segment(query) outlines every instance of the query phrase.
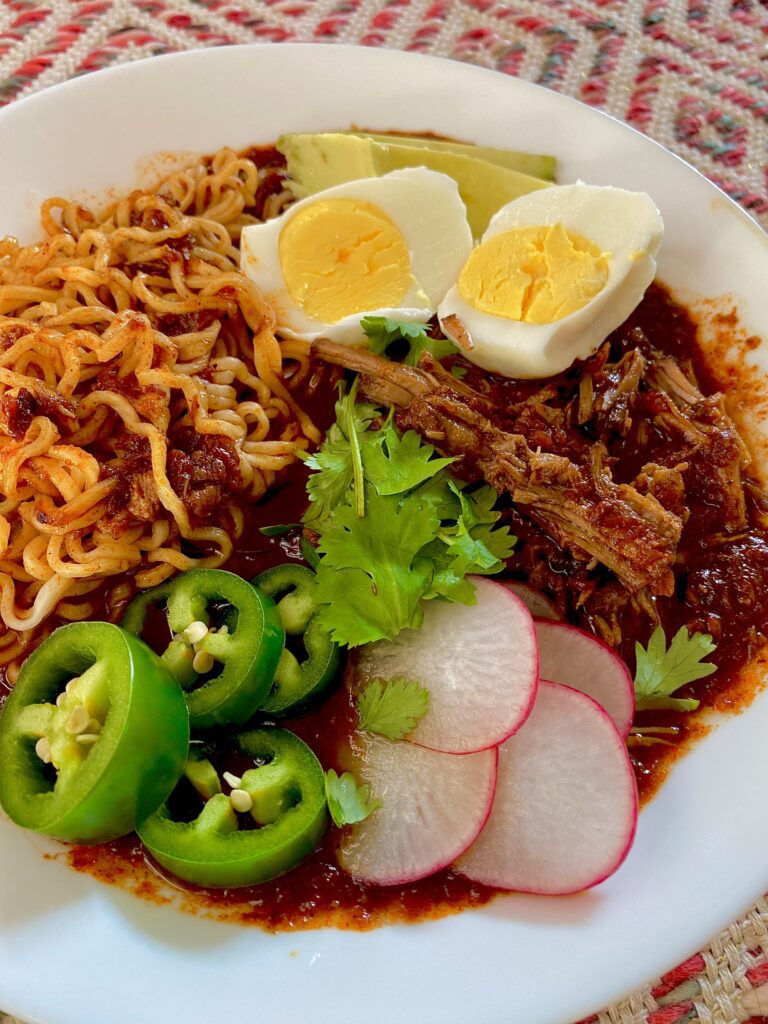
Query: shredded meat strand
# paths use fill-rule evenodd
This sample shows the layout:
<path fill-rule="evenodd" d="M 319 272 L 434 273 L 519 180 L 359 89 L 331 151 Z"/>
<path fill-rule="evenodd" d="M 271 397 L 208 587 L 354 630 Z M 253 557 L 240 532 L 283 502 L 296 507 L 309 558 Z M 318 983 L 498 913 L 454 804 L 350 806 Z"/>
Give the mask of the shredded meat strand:
<path fill-rule="evenodd" d="M 489 401 L 456 380 L 426 353 L 419 368 L 405 367 L 364 351 L 319 339 L 312 348 L 319 359 L 362 373 L 361 388 L 371 400 L 398 406 L 398 425 L 430 438 L 441 453 L 462 458 L 459 473 L 468 479 L 483 478 L 499 491 L 510 494 L 514 502 L 555 541 L 582 561 L 596 560 L 613 572 L 631 593 L 647 587 L 653 594 L 670 595 L 675 588 L 672 567 L 682 528 L 681 518 L 663 507 L 651 494 L 642 494 L 629 484 L 615 484 L 601 451 L 582 466 L 563 456 L 531 449 L 524 435 L 501 430 L 493 421 Z"/>

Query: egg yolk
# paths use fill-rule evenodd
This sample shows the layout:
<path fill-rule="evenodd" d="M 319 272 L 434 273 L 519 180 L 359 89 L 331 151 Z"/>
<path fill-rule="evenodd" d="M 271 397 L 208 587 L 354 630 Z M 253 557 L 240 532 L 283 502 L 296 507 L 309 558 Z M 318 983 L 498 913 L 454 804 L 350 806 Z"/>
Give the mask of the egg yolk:
<path fill-rule="evenodd" d="M 411 273 L 409 249 L 400 231 L 384 211 L 372 204 L 352 198 L 336 198 L 319 201 L 303 208 L 287 221 L 280 234 L 278 250 L 283 277 L 293 302 L 310 316 L 328 323 L 334 323 L 345 316 L 363 311 L 398 306 L 414 283 Z"/>
<path fill-rule="evenodd" d="M 555 322 L 583 307 L 605 287 L 609 272 L 609 256 L 583 236 L 566 231 L 560 223 L 552 226 L 533 226 L 510 229 L 484 241 L 475 248 L 464 266 L 458 282 L 459 292 L 466 302 L 484 313 L 539 325 Z"/>

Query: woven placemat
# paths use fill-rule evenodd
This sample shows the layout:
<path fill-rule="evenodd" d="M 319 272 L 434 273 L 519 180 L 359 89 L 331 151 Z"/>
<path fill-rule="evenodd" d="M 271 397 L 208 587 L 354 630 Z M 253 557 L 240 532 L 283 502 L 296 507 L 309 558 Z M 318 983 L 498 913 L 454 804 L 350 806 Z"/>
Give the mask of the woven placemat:
<path fill-rule="evenodd" d="M 645 132 L 706 174 L 768 228 L 768 0 L 420 0 L 176 0 L 0 1 L 0 105 L 78 75 L 112 65 L 174 51 L 229 43 L 303 41 L 359 43 L 434 54 L 476 63 L 550 87 L 605 110 Z M 762 901 L 700 952 L 653 984 L 588 1020 L 592 1024 L 676 1024 L 685 1020 L 715 1024 L 768 1024 L 768 903 Z M 0 1011 L 0 1024 L 15 1023 Z"/>

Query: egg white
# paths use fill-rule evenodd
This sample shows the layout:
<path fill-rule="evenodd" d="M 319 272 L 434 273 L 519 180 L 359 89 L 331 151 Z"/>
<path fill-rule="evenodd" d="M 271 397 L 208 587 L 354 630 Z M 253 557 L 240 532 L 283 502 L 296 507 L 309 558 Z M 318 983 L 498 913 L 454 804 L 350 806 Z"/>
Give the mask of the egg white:
<path fill-rule="evenodd" d="M 287 338 L 311 340 L 319 336 L 347 344 L 361 344 L 366 340 L 359 321 L 369 315 L 385 316 L 402 321 L 419 322 L 430 318 L 471 252 L 472 240 L 464 205 L 455 182 L 446 175 L 421 168 L 409 168 L 374 178 L 355 180 L 317 193 L 295 204 L 280 216 L 263 224 L 246 226 L 241 233 L 241 271 L 257 284 L 276 313 L 278 333 Z M 309 316 L 294 304 L 283 277 L 278 248 L 281 230 L 299 211 L 322 200 L 335 198 L 357 199 L 377 206 L 392 220 L 404 239 L 410 254 L 411 274 L 415 282 L 404 296 L 401 307 L 363 310 L 329 323 Z"/>
<path fill-rule="evenodd" d="M 451 322 L 443 323 L 451 314 L 459 318 L 475 346 L 462 354 L 468 359 L 486 370 L 514 378 L 533 379 L 550 377 L 568 368 L 577 359 L 583 359 L 594 353 L 607 336 L 624 321 L 637 306 L 656 272 L 655 257 L 663 237 L 663 220 L 649 195 L 610 187 L 576 184 L 549 188 L 520 197 L 501 208 L 493 218 L 481 241 L 515 228 L 561 224 L 567 232 L 579 234 L 610 255 L 607 282 L 600 292 L 580 309 L 550 324 L 533 324 L 483 312 L 466 301 L 455 284 L 439 305 L 438 314 L 445 333 L 451 334 Z"/>

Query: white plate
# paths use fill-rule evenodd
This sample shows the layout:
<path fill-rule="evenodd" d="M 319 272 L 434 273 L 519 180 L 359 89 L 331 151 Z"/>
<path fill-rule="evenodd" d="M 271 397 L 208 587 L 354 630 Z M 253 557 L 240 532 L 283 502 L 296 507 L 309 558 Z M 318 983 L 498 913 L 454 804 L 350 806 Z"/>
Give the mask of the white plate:
<path fill-rule="evenodd" d="M 152 1024 L 270 1020 L 280 1024 L 418 1021 L 422 1024 L 564 1024 L 602 1006 L 682 960 L 768 889 L 768 802 L 752 798 L 753 780 L 763 778 L 768 717 L 768 693 L 742 715 L 729 720 L 678 765 L 659 795 L 642 814 L 636 846 L 621 871 L 596 891 L 565 899 L 512 896 L 481 910 L 432 923 L 355 933 L 328 930 L 276 935 L 194 919 L 152 906 L 43 859 L 24 833 L 0 821 L 0 1007 L 46 1024 Z M 734 294 L 748 329 L 768 338 L 768 239 L 745 214 L 689 167 L 630 129 L 559 95 L 480 69 L 401 53 L 352 48 L 284 45 L 197 51 L 119 67 L 37 95 L 0 112 L 0 231 L 35 238 L 35 206 L 43 196 L 134 185 L 141 158 L 158 151 L 198 150 L 270 140 L 283 131 L 349 127 L 427 129 L 488 144 L 556 154 L 563 182 L 577 178 L 649 191 L 668 224 L 659 275 L 672 286 L 703 295 Z"/>

